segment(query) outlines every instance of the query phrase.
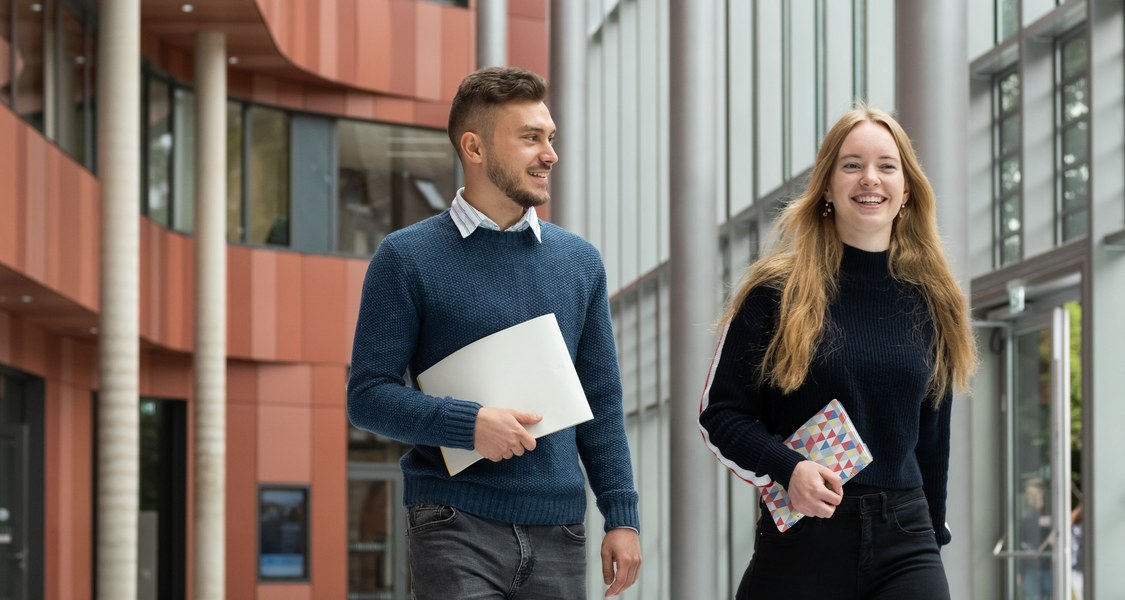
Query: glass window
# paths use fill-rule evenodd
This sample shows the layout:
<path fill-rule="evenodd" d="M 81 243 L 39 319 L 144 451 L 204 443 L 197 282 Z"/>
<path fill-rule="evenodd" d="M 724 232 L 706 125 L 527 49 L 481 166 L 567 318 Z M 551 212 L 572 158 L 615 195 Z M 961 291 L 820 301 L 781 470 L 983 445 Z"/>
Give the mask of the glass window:
<path fill-rule="evenodd" d="M 244 149 L 243 136 L 243 104 L 236 102 L 227 102 L 227 184 L 226 188 L 227 196 L 227 241 L 242 241 L 244 230 L 243 199 L 243 153 Z"/>
<path fill-rule="evenodd" d="M 9 2 L 0 1 L 0 102 L 11 105 L 12 74 L 10 68 L 12 55 L 11 32 L 11 6 Z"/>
<path fill-rule="evenodd" d="M 189 89 L 178 87 L 174 90 L 175 112 L 175 146 L 173 155 L 174 167 L 172 172 L 174 180 L 173 207 L 173 227 L 179 231 L 190 232 L 194 230 L 194 204 L 195 172 L 194 158 L 195 146 L 195 102 L 194 93 Z"/>
<path fill-rule="evenodd" d="M 1056 203 L 1056 235 L 1060 243 L 1086 236 L 1088 227 L 1089 184 L 1088 127 L 1089 114 L 1087 83 L 1088 56 L 1084 25 L 1057 41 L 1057 76 L 1056 91 L 1059 111 L 1057 119 L 1056 158 L 1056 183 L 1058 199 Z"/>
<path fill-rule="evenodd" d="M 306 580 L 309 576 L 309 564 L 308 553 L 309 541 L 308 488 L 295 486 L 262 486 L 259 490 L 259 580 Z"/>
<path fill-rule="evenodd" d="M 252 243 L 288 246 L 290 237 L 289 162 L 290 127 L 288 114 L 283 111 L 256 106 L 249 109 L 250 161 L 249 170 L 250 216 L 248 241 Z"/>
<path fill-rule="evenodd" d="M 13 77 L 15 84 L 14 110 L 40 131 L 44 131 L 45 124 L 44 77 L 44 3 L 40 0 L 15 0 L 15 18 L 16 42 Z"/>
<path fill-rule="evenodd" d="M 59 125 L 56 140 L 60 146 L 80 163 L 85 164 L 86 119 L 89 112 L 86 105 L 87 93 L 86 89 L 87 39 L 83 15 L 64 4 L 61 8 L 60 61 L 58 67 L 58 95 Z"/>
<path fill-rule="evenodd" d="M 1018 11 L 1018 0 L 996 0 L 995 8 L 997 16 L 996 21 L 997 30 L 996 33 L 996 43 L 999 44 L 1016 32 L 1019 26 Z"/>
<path fill-rule="evenodd" d="M 170 226 L 171 190 L 170 178 L 172 166 L 171 162 L 173 146 L 171 87 L 169 83 L 150 74 L 147 77 L 147 115 L 145 136 L 147 157 L 147 196 L 145 212 L 152 220 L 166 226 Z"/>
<path fill-rule="evenodd" d="M 340 120 L 338 126 L 339 179 L 338 184 L 338 251 L 360 255 L 370 255 L 381 240 L 391 231 L 414 223 L 445 210 L 456 192 L 456 158 L 453 148 L 444 132 L 350 120 Z"/>
<path fill-rule="evenodd" d="M 1014 68 L 995 77 L 993 88 L 994 101 L 993 118 L 994 142 L 993 146 L 994 200 L 994 249 L 996 266 L 1003 266 L 1019 260 L 1022 250 L 1022 218 L 1020 202 L 1021 189 L 1020 138 L 1021 125 L 1020 110 L 1020 82 L 1018 73 Z"/>

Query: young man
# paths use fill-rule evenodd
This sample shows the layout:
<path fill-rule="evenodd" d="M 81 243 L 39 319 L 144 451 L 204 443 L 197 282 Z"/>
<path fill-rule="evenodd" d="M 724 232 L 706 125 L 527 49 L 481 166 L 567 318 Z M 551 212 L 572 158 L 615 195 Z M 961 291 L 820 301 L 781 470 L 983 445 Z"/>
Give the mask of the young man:
<path fill-rule="evenodd" d="M 412 584 L 416 598 L 439 600 L 475 598 L 585 599 L 585 490 L 584 467 L 607 525 L 600 556 L 608 597 L 620 593 L 636 580 L 640 563 L 637 500 L 623 418 L 620 383 L 603 266 L 598 251 L 582 238 L 537 219 L 534 207 L 549 201 L 548 178 L 558 158 L 552 146 L 556 128 L 545 104 L 547 83 L 535 73 L 513 68 L 485 68 L 471 74 L 462 82 L 450 109 L 449 134 L 464 167 L 465 183 L 446 212 L 389 235 L 379 247 L 367 271 L 355 337 L 348 393 L 348 415 L 355 426 L 416 446 L 402 458 Z M 487 408 L 459 398 L 430 396 L 404 385 L 404 372 L 418 374 L 465 345 L 509 327 L 554 312 L 595 419 L 535 440 L 526 429 L 542 417 L 505 408 Z M 438 446 L 476 450 L 486 458 L 451 478 Z"/>

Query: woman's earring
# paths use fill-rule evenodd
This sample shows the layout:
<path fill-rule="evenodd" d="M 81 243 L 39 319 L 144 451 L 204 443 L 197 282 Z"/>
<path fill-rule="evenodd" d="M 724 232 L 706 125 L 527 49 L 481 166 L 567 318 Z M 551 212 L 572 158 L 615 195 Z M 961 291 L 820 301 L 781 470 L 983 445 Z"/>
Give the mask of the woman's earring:
<path fill-rule="evenodd" d="M 832 211 L 832 204 L 829 200 L 825 200 L 825 206 L 822 212 L 822 217 L 827 217 Z"/>
<path fill-rule="evenodd" d="M 904 218 L 905 214 L 905 210 L 906 202 L 903 202 L 900 206 L 900 210 L 898 214 L 898 216 L 900 219 Z"/>

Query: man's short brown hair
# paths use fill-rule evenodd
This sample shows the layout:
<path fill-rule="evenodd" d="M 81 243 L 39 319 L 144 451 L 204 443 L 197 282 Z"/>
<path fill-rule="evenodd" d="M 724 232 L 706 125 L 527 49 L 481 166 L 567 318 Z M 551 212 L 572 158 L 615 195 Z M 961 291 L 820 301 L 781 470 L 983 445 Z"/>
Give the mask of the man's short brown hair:
<path fill-rule="evenodd" d="M 526 69 L 511 67 L 486 67 L 473 72 L 462 81 L 452 102 L 448 125 L 448 133 L 451 141 L 460 156 L 459 140 L 466 131 L 474 131 L 486 139 L 490 137 L 495 109 L 504 104 L 515 101 L 545 101 L 548 93 L 548 84 L 543 77 Z"/>

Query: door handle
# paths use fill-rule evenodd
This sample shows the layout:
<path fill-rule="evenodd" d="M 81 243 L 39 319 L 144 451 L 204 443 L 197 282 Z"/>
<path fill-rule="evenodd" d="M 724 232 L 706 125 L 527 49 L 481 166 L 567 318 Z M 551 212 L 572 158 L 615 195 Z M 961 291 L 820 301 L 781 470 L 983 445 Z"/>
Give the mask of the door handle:
<path fill-rule="evenodd" d="M 21 572 L 26 572 L 26 556 L 24 551 L 19 551 L 11 553 L 11 558 L 16 562 L 18 567 Z"/>

